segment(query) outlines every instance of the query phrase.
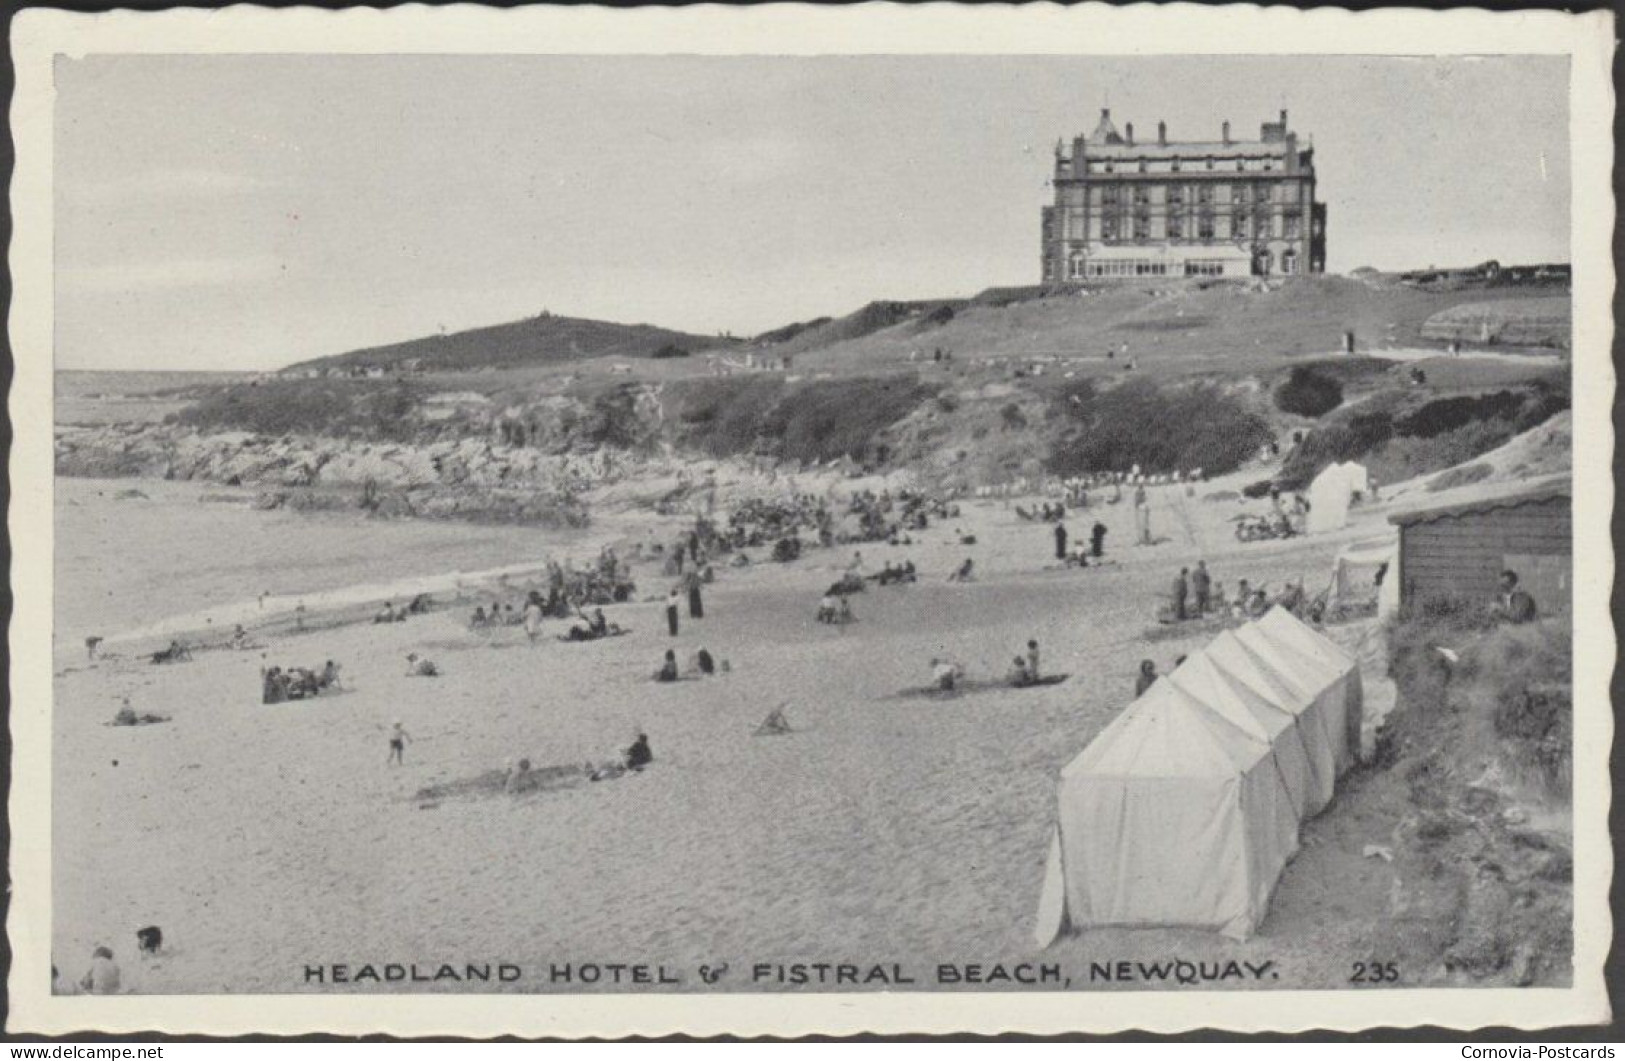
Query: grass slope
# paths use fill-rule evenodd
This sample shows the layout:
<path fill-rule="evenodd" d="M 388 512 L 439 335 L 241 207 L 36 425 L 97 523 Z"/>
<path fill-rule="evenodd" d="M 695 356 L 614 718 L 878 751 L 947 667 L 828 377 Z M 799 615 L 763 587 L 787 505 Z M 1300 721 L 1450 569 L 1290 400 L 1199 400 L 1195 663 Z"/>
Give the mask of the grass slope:
<path fill-rule="evenodd" d="M 552 315 L 546 315 L 514 322 L 353 351 L 290 365 L 291 370 L 369 367 L 391 367 L 414 361 L 425 371 L 446 371 L 497 368 L 618 356 L 640 358 L 649 357 L 664 347 L 673 346 L 692 352 L 731 344 L 731 340 L 690 334 L 643 324 L 632 325 Z"/>

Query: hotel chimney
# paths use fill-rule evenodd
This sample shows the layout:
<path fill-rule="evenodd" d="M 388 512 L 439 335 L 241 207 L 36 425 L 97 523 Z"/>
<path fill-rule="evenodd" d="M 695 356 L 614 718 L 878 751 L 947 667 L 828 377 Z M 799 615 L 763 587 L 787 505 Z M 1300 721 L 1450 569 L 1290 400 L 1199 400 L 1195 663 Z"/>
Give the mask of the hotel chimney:
<path fill-rule="evenodd" d="M 1134 145 L 1134 128 L 1132 122 L 1125 123 L 1125 132 L 1124 134 L 1127 144 Z"/>
<path fill-rule="evenodd" d="M 1159 121 L 1157 126 L 1158 132 L 1158 146 L 1166 146 L 1167 142 L 1166 133 L 1166 125 L 1165 121 Z"/>
<path fill-rule="evenodd" d="M 1222 123 L 1222 135 L 1223 143 L 1228 146 L 1231 142 L 1231 129 L 1230 122 L 1227 120 Z"/>

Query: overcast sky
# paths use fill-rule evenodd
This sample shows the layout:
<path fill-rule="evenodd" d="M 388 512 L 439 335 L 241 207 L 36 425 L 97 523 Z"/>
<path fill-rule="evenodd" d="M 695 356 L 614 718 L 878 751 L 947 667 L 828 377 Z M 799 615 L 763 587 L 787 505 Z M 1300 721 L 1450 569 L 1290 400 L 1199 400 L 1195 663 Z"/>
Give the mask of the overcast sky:
<path fill-rule="evenodd" d="M 988 286 L 1037 282 L 1039 217 L 1056 138 L 1090 130 L 1108 96 L 1114 119 L 1149 135 L 1162 118 L 1171 138 L 1216 139 L 1222 119 L 1247 138 L 1285 105 L 1301 138 L 1313 136 L 1332 270 L 1568 259 L 1569 165 L 1566 58 L 856 58 L 92 56 L 56 65 L 56 339 L 58 368 L 264 368 L 347 349 L 525 317 L 542 311 L 711 332 L 751 333 L 794 320 L 847 312 L 872 299 L 968 295 Z"/>

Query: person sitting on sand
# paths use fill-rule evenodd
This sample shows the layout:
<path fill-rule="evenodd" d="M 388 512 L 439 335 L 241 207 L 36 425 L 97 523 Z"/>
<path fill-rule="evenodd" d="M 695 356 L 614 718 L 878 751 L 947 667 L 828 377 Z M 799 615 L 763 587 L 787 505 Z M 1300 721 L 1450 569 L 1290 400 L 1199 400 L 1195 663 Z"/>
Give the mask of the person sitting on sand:
<path fill-rule="evenodd" d="M 131 706 L 128 698 L 123 698 L 120 708 L 111 724 L 117 726 L 131 726 L 166 722 L 170 720 L 168 716 L 145 713 L 138 715 Z"/>
<path fill-rule="evenodd" d="M 471 629 L 483 629 L 487 627 L 489 623 L 483 606 L 477 606 L 470 620 L 469 625 Z"/>
<path fill-rule="evenodd" d="M 841 600 L 833 592 L 827 592 L 819 601 L 816 618 L 818 622 L 828 624 L 836 622 L 839 612 Z"/>
<path fill-rule="evenodd" d="M 405 611 L 411 614 L 423 614 L 428 612 L 432 606 L 431 598 L 426 594 L 421 593 L 414 596 L 407 607 Z"/>
<path fill-rule="evenodd" d="M 92 661 L 96 659 L 98 650 L 104 638 L 97 636 L 90 636 L 85 638 L 84 642 L 87 652 L 87 658 Z"/>
<path fill-rule="evenodd" d="M 149 925 L 138 929 L 136 933 L 138 945 L 138 952 L 145 955 L 157 955 L 161 951 L 163 938 L 162 930 L 157 925 Z"/>
<path fill-rule="evenodd" d="M 948 582 L 966 582 L 974 580 L 974 560 L 967 557 L 964 561 L 948 578 Z"/>
<path fill-rule="evenodd" d="M 290 699 L 297 700 L 315 697 L 319 693 L 318 677 L 308 669 L 300 667 L 293 667 L 287 672 L 290 680 L 288 693 Z"/>
<path fill-rule="evenodd" d="M 79 982 L 79 987 L 86 993 L 100 995 L 117 994 L 120 990 L 120 971 L 111 950 L 103 945 L 94 948 L 91 966 Z"/>
<path fill-rule="evenodd" d="M 389 737 L 389 757 L 386 764 L 391 765 L 397 764 L 404 765 L 404 747 L 413 740 L 398 719 L 393 722 Z"/>
<path fill-rule="evenodd" d="M 437 666 L 430 660 L 421 658 L 415 653 L 410 653 L 406 658 L 408 667 L 406 676 L 420 676 L 431 677 L 440 675 Z"/>
<path fill-rule="evenodd" d="M 250 647 L 248 635 L 244 627 L 240 624 L 235 624 L 230 643 L 230 647 L 236 650 L 243 650 Z"/>
<path fill-rule="evenodd" d="M 327 660 L 317 679 L 319 689 L 324 691 L 329 689 L 336 690 L 341 689 L 340 673 L 341 667 L 332 660 Z"/>
<path fill-rule="evenodd" d="M 1030 686 L 1034 682 L 1026 660 L 1020 655 L 1014 657 L 1006 679 L 1011 686 L 1018 688 Z"/>
<path fill-rule="evenodd" d="M 933 657 L 930 662 L 933 684 L 939 691 L 953 691 L 963 675 L 963 667 L 951 660 Z"/>
<path fill-rule="evenodd" d="M 1158 677 L 1154 661 L 1146 659 L 1141 662 L 1135 685 L 1135 698 L 1142 696 L 1151 685 L 1155 683 Z"/>
<path fill-rule="evenodd" d="M 517 794 L 529 779 L 531 764 L 528 759 L 521 758 L 516 765 L 509 763 L 504 781 L 504 792 L 508 794 Z"/>
<path fill-rule="evenodd" d="M 695 655 L 695 668 L 701 676 L 712 676 L 717 672 L 714 659 L 707 649 L 701 647 Z"/>
<path fill-rule="evenodd" d="M 643 733 L 638 733 L 633 743 L 625 750 L 625 766 L 627 770 L 638 772 L 653 762 L 653 756 L 647 735 Z"/>
<path fill-rule="evenodd" d="M 1269 603 L 1267 595 L 1263 588 L 1259 588 L 1252 591 L 1245 605 L 1244 613 L 1247 618 L 1257 618 L 1263 615 L 1269 608 Z"/>
<path fill-rule="evenodd" d="M 1239 579 L 1236 598 L 1231 605 L 1231 615 L 1236 618 L 1245 618 L 1247 605 L 1251 597 L 1251 591 L 1248 579 Z"/>
<path fill-rule="evenodd" d="M 674 650 L 668 649 L 665 653 L 664 659 L 660 667 L 654 674 L 654 680 L 658 682 L 676 682 L 679 677 L 678 667 Z"/>
<path fill-rule="evenodd" d="M 287 699 L 281 673 L 280 667 L 273 666 L 263 672 L 262 677 L 262 704 L 273 704 L 282 702 Z"/>
<path fill-rule="evenodd" d="M 378 612 L 373 616 L 373 624 L 390 623 L 396 621 L 396 615 L 391 602 L 386 601 Z"/>
<path fill-rule="evenodd" d="M 610 635 L 610 626 L 601 607 L 595 608 L 589 623 L 589 628 L 594 637 L 605 637 Z"/>

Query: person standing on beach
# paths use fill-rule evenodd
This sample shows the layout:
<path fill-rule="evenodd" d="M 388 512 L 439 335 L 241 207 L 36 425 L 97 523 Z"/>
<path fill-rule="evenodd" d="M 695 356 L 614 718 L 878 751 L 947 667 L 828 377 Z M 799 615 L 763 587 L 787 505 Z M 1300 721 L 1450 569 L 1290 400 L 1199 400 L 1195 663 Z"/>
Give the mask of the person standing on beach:
<path fill-rule="evenodd" d="M 685 578 L 687 586 L 688 609 L 691 619 L 698 619 L 703 618 L 703 605 L 701 593 L 702 579 L 699 572 L 696 568 L 690 571 Z"/>
<path fill-rule="evenodd" d="M 1158 678 L 1154 661 L 1147 659 L 1142 661 L 1135 685 L 1135 698 L 1142 696 Z"/>
<path fill-rule="evenodd" d="M 1039 662 L 1040 658 L 1038 642 L 1034 639 L 1030 639 L 1027 643 L 1026 661 L 1030 680 L 1036 683 L 1040 677 Z"/>
<path fill-rule="evenodd" d="M 674 586 L 669 592 L 666 604 L 666 614 L 669 632 L 670 636 L 675 637 L 679 635 L 679 606 L 680 600 L 678 588 Z"/>
<path fill-rule="evenodd" d="M 393 724 L 389 739 L 390 750 L 387 765 L 404 765 L 404 748 L 412 739 L 398 719 Z"/>
<path fill-rule="evenodd" d="M 543 604 L 538 592 L 532 590 L 528 596 L 523 618 L 524 626 L 527 637 L 534 645 L 539 635 L 544 612 Z"/>
<path fill-rule="evenodd" d="M 1068 533 L 1063 522 L 1057 522 L 1054 531 L 1056 558 L 1064 562 L 1067 557 L 1066 553 Z"/>
<path fill-rule="evenodd" d="M 1107 529 L 1103 523 L 1097 521 L 1092 527 L 1091 536 L 1091 557 L 1098 559 L 1103 557 L 1104 541 L 1107 534 Z"/>
<path fill-rule="evenodd" d="M 1172 584 L 1172 611 L 1174 619 L 1182 621 L 1187 618 L 1187 609 L 1186 605 L 1188 594 L 1188 569 L 1182 567 Z"/>
<path fill-rule="evenodd" d="M 1191 575 L 1191 586 L 1194 596 L 1195 614 L 1198 619 L 1205 616 L 1208 610 L 1211 581 L 1209 573 L 1205 565 L 1205 560 L 1199 560 L 1194 571 Z"/>

